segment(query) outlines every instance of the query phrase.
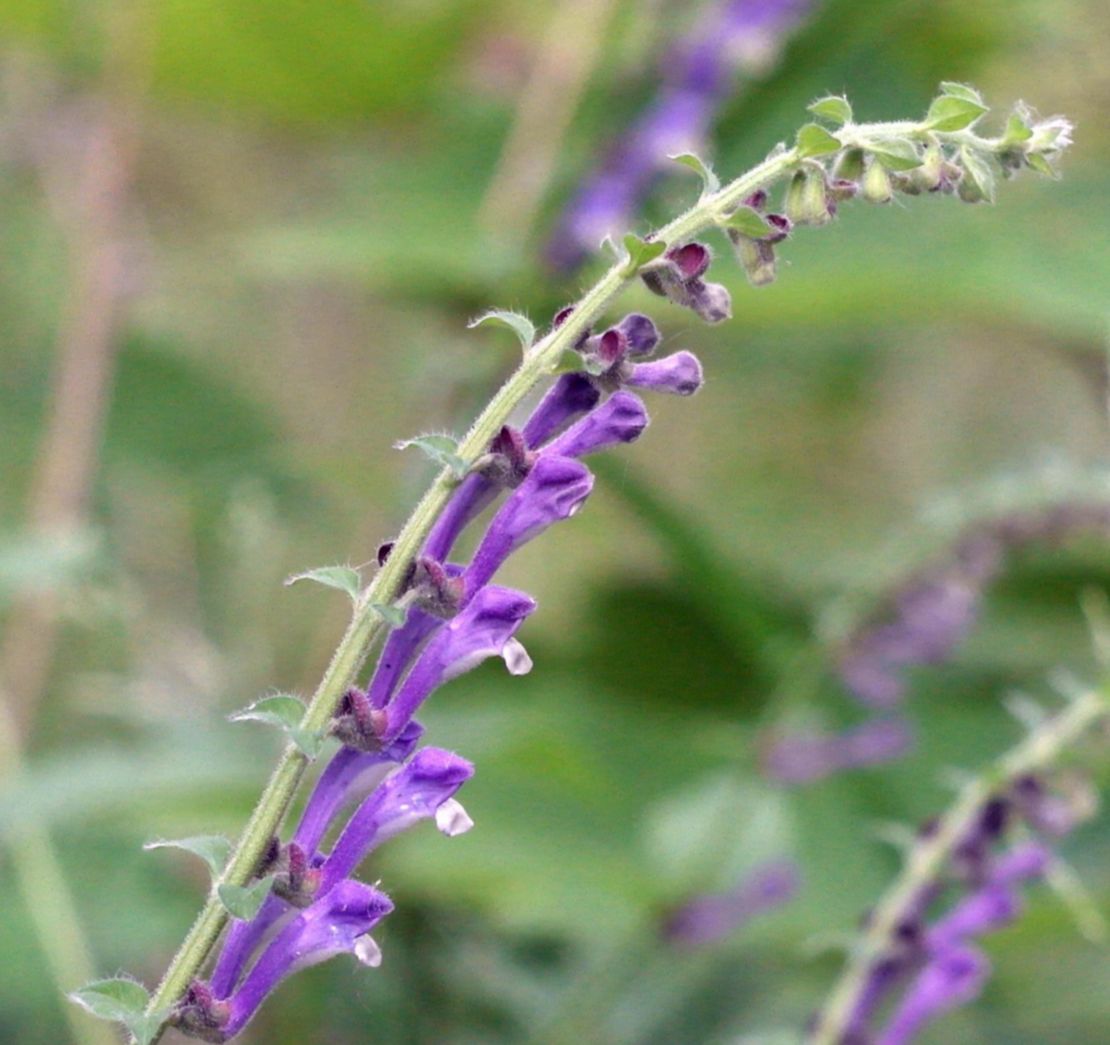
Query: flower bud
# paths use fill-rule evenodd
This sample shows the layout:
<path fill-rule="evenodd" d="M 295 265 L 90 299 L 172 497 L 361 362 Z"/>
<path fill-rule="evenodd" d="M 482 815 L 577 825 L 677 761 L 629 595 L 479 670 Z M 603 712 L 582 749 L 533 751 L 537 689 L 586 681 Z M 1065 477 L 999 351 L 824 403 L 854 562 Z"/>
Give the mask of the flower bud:
<path fill-rule="evenodd" d="M 835 162 L 832 173 L 834 179 L 858 182 L 864 173 L 865 161 L 863 150 L 858 148 L 849 148 L 840 153 Z"/>
<path fill-rule="evenodd" d="M 736 230 L 730 229 L 728 235 L 734 247 L 737 259 L 752 286 L 763 286 L 772 283 L 776 277 L 776 259 L 773 245 L 766 240 L 756 240 L 746 236 Z"/>
<path fill-rule="evenodd" d="M 861 188 L 861 196 L 870 203 L 889 203 L 893 196 L 893 190 L 890 177 L 885 167 L 877 160 L 873 158 L 864 173 Z"/>
<path fill-rule="evenodd" d="M 795 225 L 804 224 L 819 226 L 829 222 L 833 214 L 832 202 L 829 198 L 824 170 L 814 164 L 796 171 L 788 187 L 784 207 L 787 216 Z"/>

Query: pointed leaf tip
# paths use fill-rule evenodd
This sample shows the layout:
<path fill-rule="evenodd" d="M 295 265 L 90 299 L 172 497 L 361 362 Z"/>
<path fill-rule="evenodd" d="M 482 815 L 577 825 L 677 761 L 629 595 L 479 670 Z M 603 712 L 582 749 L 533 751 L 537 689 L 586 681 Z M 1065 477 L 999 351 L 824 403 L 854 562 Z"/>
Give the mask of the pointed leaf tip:
<path fill-rule="evenodd" d="M 429 434 L 395 442 L 395 448 L 401 450 L 412 448 L 418 449 L 430 460 L 441 468 L 448 468 L 456 478 L 462 479 L 467 474 L 469 465 L 457 454 L 458 444 L 453 437 L 441 434 Z"/>
<path fill-rule="evenodd" d="M 931 130 L 943 132 L 953 132 L 967 128 L 977 121 L 987 110 L 986 106 L 964 97 L 945 94 L 933 100 L 926 116 L 926 126 Z"/>
<path fill-rule="evenodd" d="M 223 836 L 195 836 L 181 839 L 167 840 L 157 840 L 145 843 L 142 849 L 149 851 L 166 848 L 181 849 L 201 858 L 208 866 L 213 876 L 219 875 L 226 863 L 231 850 L 231 842 Z"/>
<path fill-rule="evenodd" d="M 819 99 L 806 108 L 814 115 L 840 125 L 851 122 L 853 118 L 853 112 L 850 104 L 845 97 L 832 95 Z"/>
<path fill-rule="evenodd" d="M 622 238 L 627 261 L 621 274 L 626 278 L 630 278 L 638 273 L 643 267 L 663 254 L 666 248 L 666 244 L 658 241 L 647 241 L 633 234 L 627 234 Z"/>
<path fill-rule="evenodd" d="M 839 151 L 842 143 L 824 127 L 816 123 L 805 124 L 799 131 L 796 142 L 800 158 L 807 158 L 830 154 Z"/>
<path fill-rule="evenodd" d="M 148 992 L 139 982 L 125 977 L 117 977 L 93 982 L 66 995 L 70 1000 L 92 1015 L 100 1019 L 122 1023 L 139 1045 L 149 1045 L 165 1020 L 167 1014 L 163 1012 L 147 1014 L 145 1010 L 149 1000 Z"/>
<path fill-rule="evenodd" d="M 290 586 L 302 580 L 309 580 L 347 593 L 353 601 L 357 598 L 361 588 L 361 578 L 359 572 L 351 567 L 338 565 L 318 568 L 292 575 L 285 580 L 285 586 Z"/>
<path fill-rule="evenodd" d="M 710 166 L 694 153 L 680 153 L 667 157 L 673 161 L 693 170 L 701 177 L 703 184 L 703 196 L 715 193 L 721 188 L 719 179 Z"/>
<path fill-rule="evenodd" d="M 218 896 L 225 909 L 234 917 L 247 922 L 256 915 L 270 892 L 274 879 L 274 875 L 269 875 L 244 887 L 228 883 L 220 884 L 217 889 Z"/>
<path fill-rule="evenodd" d="M 469 330 L 486 323 L 494 323 L 508 328 L 516 334 L 526 352 L 535 342 L 536 329 L 533 323 L 524 315 L 509 310 L 491 310 L 484 313 L 467 324 Z"/>

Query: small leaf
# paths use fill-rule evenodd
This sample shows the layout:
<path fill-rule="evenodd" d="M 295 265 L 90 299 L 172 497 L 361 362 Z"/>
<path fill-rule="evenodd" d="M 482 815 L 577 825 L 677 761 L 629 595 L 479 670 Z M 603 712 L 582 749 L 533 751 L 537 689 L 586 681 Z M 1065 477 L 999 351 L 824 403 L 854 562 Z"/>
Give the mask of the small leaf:
<path fill-rule="evenodd" d="M 979 152 L 966 146 L 961 146 L 959 155 L 964 174 L 957 188 L 961 198 L 973 200 L 977 198 L 993 203 L 996 195 L 996 177 L 989 161 Z"/>
<path fill-rule="evenodd" d="M 555 375 L 566 373 L 579 373 L 585 369 L 585 361 L 580 353 L 572 349 L 565 349 L 559 358 L 551 367 L 548 372 Z"/>
<path fill-rule="evenodd" d="M 627 262 L 622 274 L 625 278 L 629 278 L 637 274 L 642 267 L 662 255 L 666 248 L 666 244 L 658 241 L 646 241 L 633 234 L 626 234 L 623 238 L 623 243 L 627 256 Z"/>
<path fill-rule="evenodd" d="M 970 126 L 986 112 L 987 108 L 977 102 L 964 98 L 951 95 L 942 95 L 933 101 L 926 116 L 926 126 L 931 130 L 945 132 L 959 131 Z"/>
<path fill-rule="evenodd" d="M 227 911 L 234 917 L 247 922 L 256 915 L 270 892 L 274 879 L 274 875 L 269 875 L 246 886 L 239 886 L 228 883 L 220 884 L 217 890 L 220 900 Z"/>
<path fill-rule="evenodd" d="M 118 977 L 93 982 L 68 994 L 69 999 L 93 1015 L 101 1019 L 122 1022 L 129 1025 L 132 1020 L 143 1017 L 149 998 L 147 990 L 137 981 L 122 977 Z"/>
<path fill-rule="evenodd" d="M 1008 119 L 1002 139 L 1009 144 L 1015 144 L 1027 141 L 1033 136 L 1033 131 L 1019 113 L 1011 113 Z"/>
<path fill-rule="evenodd" d="M 724 223 L 727 228 L 736 230 L 743 235 L 753 239 L 759 239 L 770 234 L 775 231 L 769 223 L 757 212 L 753 208 L 746 206 L 740 206 L 728 216 Z"/>
<path fill-rule="evenodd" d="M 417 448 L 438 466 L 448 468 L 456 478 L 461 479 L 465 477 L 469 469 L 468 465 L 457 453 L 457 442 L 450 436 L 433 434 L 416 437 L 412 439 L 398 441 L 394 445 L 396 449 Z"/>
<path fill-rule="evenodd" d="M 831 121 L 838 125 L 844 124 L 852 121 L 853 113 L 851 106 L 847 99 L 842 96 L 826 96 L 816 101 L 807 107 L 809 112 L 821 118 Z"/>
<path fill-rule="evenodd" d="M 346 592 L 353 600 L 357 599 L 361 586 L 361 579 L 358 571 L 348 566 L 329 566 L 310 570 L 290 576 L 284 582 L 285 586 L 290 586 L 302 580 L 308 580 Z"/>
<path fill-rule="evenodd" d="M 965 100 L 983 106 L 983 98 L 977 90 L 967 85 L 950 81 L 942 81 L 940 85 L 941 94 Z"/>
<path fill-rule="evenodd" d="M 1043 175 L 1053 178 L 1058 176 L 1057 172 L 1043 155 L 1039 153 L 1030 153 L 1026 155 L 1026 163 L 1032 169 Z"/>
<path fill-rule="evenodd" d="M 228 717 L 232 721 L 258 721 L 279 727 L 287 731 L 299 727 L 305 712 L 305 706 L 299 698 L 291 694 L 279 693 L 262 698 L 241 710 L 233 713 Z"/>
<path fill-rule="evenodd" d="M 231 849 L 231 842 L 222 836 L 195 836 L 182 839 L 168 840 L 160 840 L 144 843 L 143 849 L 148 851 L 165 848 L 172 848 L 184 850 L 193 854 L 205 861 L 214 876 L 218 876 L 226 863 Z"/>
<path fill-rule="evenodd" d="M 136 1045 L 149 1045 L 153 1040 L 169 1016 L 169 1010 L 143 1015 L 126 1021 L 126 1026 L 135 1040 Z"/>
<path fill-rule="evenodd" d="M 824 127 L 816 123 L 805 124 L 798 132 L 796 142 L 800 158 L 807 158 L 830 154 L 839 151 L 842 146 L 840 141 Z"/>
<path fill-rule="evenodd" d="M 390 627 L 395 629 L 404 625 L 406 618 L 406 612 L 402 607 L 381 603 L 375 602 L 370 604 L 370 608 L 382 618 Z"/>
<path fill-rule="evenodd" d="M 525 316 L 515 312 L 503 310 L 490 310 L 468 323 L 468 329 L 472 329 L 482 324 L 491 322 L 506 327 L 514 332 L 519 339 L 525 352 L 531 347 L 535 340 L 536 330 L 534 324 Z"/>
<path fill-rule="evenodd" d="M 293 743 L 311 760 L 318 755 L 324 739 L 322 735 L 302 728 L 301 724 L 306 709 L 302 701 L 296 696 L 289 694 L 276 694 L 260 699 L 248 707 L 229 716 L 231 721 L 258 721 L 281 728 Z"/>
<path fill-rule="evenodd" d="M 922 164 L 922 159 L 913 142 L 908 139 L 895 138 L 868 145 L 869 150 L 886 169 L 894 171 L 901 171 L 914 169 Z"/>
<path fill-rule="evenodd" d="M 720 188 L 720 181 L 712 169 L 699 157 L 692 153 L 683 153 L 669 156 L 668 158 L 693 170 L 701 177 L 703 184 L 703 195 L 716 193 Z"/>

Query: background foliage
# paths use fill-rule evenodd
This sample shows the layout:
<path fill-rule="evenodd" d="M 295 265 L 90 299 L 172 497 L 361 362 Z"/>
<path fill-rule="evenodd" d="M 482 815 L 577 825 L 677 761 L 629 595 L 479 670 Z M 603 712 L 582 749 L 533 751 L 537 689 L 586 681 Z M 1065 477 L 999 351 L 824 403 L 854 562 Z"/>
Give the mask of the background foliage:
<path fill-rule="evenodd" d="M 771 722 L 845 725 L 859 714 L 831 673 L 821 625 L 831 604 L 876 574 L 876 548 L 921 526 L 923 505 L 991 478 L 1049 461 L 1106 464 L 1107 196 L 1108 12 L 1094 0 L 949 2 L 830 0 L 722 113 L 710 148 L 718 171 L 732 176 L 794 130 L 814 96 L 845 90 L 861 119 L 896 118 L 923 110 L 940 78 L 975 82 L 1000 107 L 1019 97 L 1077 120 L 1077 141 L 1059 186 L 1028 178 L 1007 186 L 997 209 L 924 197 L 888 208 L 846 206 L 834 228 L 793 237 L 777 284 L 754 292 L 727 261 L 713 271 L 733 289 L 735 320 L 711 330 L 637 292 L 625 304 L 654 310 L 669 344 L 696 349 L 710 377 L 697 401 L 656 403 L 646 438 L 607 461 L 588 511 L 522 554 L 505 575 L 542 602 L 524 635 L 537 670 L 517 680 L 490 666 L 453 684 L 423 715 L 431 739 L 474 759 L 479 772 L 462 796 L 478 828 L 448 843 L 426 829 L 389 844 L 373 868 L 399 907 L 381 935 L 386 961 L 375 973 L 337 962 L 290 982 L 243 1037 L 248 1042 L 723 1042 L 805 1022 L 837 969 L 837 955 L 805 949 L 816 934 L 850 929 L 896 868 L 896 853 L 873 839 L 877 821 L 922 818 L 948 801 L 942 768 L 979 765 L 1019 734 L 999 698 L 1013 686 L 1040 693 L 1053 666 L 1091 669 L 1078 592 L 1110 581 L 1110 553 L 1099 539 L 1021 555 L 991 595 L 981 628 L 951 664 L 914 675 L 910 708 L 920 742 L 907 760 L 784 791 L 760 778 L 756 756 Z M 0 347 L 0 612 L 34 588 L 56 591 L 64 625 L 41 702 L 15 711 L 26 727 L 24 763 L 0 787 L 0 848 L 34 824 L 50 828 L 101 973 L 124 968 L 155 981 L 199 904 L 204 880 L 183 858 L 140 850 L 148 838 L 239 829 L 275 757 L 276 737 L 223 717 L 270 687 L 311 690 L 343 625 L 344 599 L 280 582 L 307 565 L 370 559 L 429 477 L 418 456 L 391 452 L 391 441 L 429 428 L 462 429 L 514 359 L 512 338 L 465 330 L 465 320 L 492 303 L 546 318 L 589 278 L 552 276 L 537 259 L 561 202 L 658 86 L 660 57 L 691 16 L 688 5 L 658 0 L 617 2 L 531 227 L 501 225 L 482 202 L 555 3 L 165 0 L 148 5 L 21 0 L 1 12 Z M 65 543 L 27 535 L 27 506 L 78 241 L 68 211 L 86 106 L 102 99 L 134 137 L 122 231 L 127 255 L 112 388 L 85 528 Z M 1023 921 L 989 941 L 996 972 L 980 1003 L 937 1028 L 930 1041 L 1090 1043 L 1110 1024 L 1107 954 L 1074 931 L 1063 904 L 1042 888 Z M 657 939 L 662 912 L 694 891 L 724 888 L 758 860 L 787 854 L 800 860 L 806 882 L 799 900 L 705 952 L 677 952 Z M 33 1045 L 64 1040 L 61 1007 L 5 860 L 0 857 L 0 1039 Z M 1110 834 L 1103 816 L 1068 841 L 1066 850 L 1105 911 L 1110 901 Z M 679 173 L 663 182 L 645 210 L 641 229 L 693 198 L 694 180 Z"/>

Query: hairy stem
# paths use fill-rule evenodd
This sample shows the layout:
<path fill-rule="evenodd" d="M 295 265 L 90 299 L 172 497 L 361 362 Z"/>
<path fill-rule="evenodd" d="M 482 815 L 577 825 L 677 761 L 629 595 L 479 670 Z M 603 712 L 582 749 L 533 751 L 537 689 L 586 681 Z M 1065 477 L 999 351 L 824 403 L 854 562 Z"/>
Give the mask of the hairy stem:
<path fill-rule="evenodd" d="M 1110 693 L 1104 688 L 1093 689 L 1076 698 L 1067 708 L 1029 736 L 980 775 L 967 783 L 931 834 L 914 846 L 901 872 L 872 913 L 865 934 L 859 939 L 841 976 L 833 988 L 807 1040 L 810 1045 L 835 1045 L 843 1039 L 874 962 L 883 955 L 898 924 L 903 921 L 922 887 L 936 879 L 990 797 L 1015 778 L 1048 767 L 1093 724 L 1110 714 Z"/>

